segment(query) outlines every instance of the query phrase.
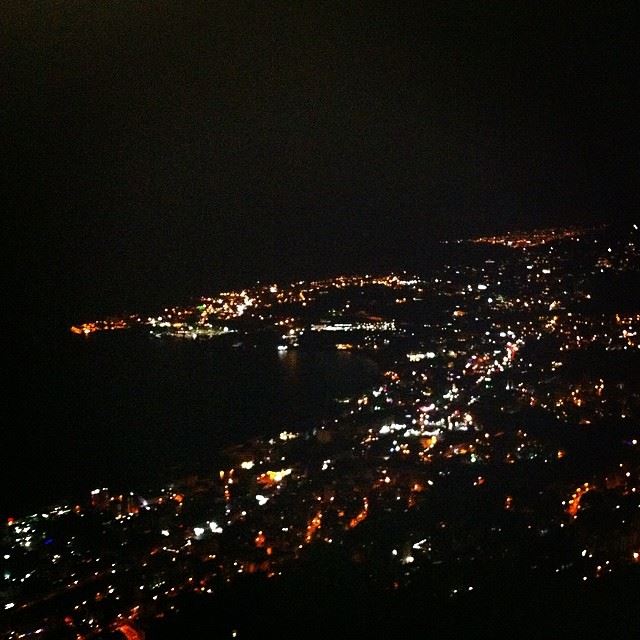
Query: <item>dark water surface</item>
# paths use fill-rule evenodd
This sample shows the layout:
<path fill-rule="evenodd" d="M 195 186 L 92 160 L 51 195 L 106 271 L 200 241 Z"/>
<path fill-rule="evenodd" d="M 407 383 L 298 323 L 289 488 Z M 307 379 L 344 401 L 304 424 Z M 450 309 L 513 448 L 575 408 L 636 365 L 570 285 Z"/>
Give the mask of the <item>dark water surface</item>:
<path fill-rule="evenodd" d="M 82 496 L 93 487 L 108 486 L 113 488 L 145 490 L 189 472 L 213 470 L 222 447 L 256 436 L 312 427 L 336 411 L 335 398 L 356 393 L 374 384 L 379 373 L 376 364 L 367 358 L 343 352 L 314 352 L 294 351 L 281 354 L 266 348 L 235 348 L 212 341 L 161 340 L 143 335 L 119 333 L 82 337 L 63 334 L 30 341 L 21 355 L 15 380 L 16 388 L 9 393 L 9 420 L 6 427 L 2 459 L 3 487 L 0 503 L 1 515 L 18 515 L 61 498 Z"/>

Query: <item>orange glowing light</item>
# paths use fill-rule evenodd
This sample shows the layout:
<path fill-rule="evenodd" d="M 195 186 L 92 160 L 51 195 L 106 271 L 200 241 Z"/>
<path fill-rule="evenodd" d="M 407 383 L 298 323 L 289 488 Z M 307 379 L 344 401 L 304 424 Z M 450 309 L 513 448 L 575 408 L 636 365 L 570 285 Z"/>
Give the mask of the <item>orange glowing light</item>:
<path fill-rule="evenodd" d="M 368 501 L 366 497 L 363 500 L 363 509 L 354 517 L 353 517 L 349 523 L 348 528 L 351 529 L 355 528 L 359 524 L 367 518 L 368 512 Z"/>
<path fill-rule="evenodd" d="M 425 450 L 428 450 L 434 447 L 437 443 L 437 438 L 434 434 L 434 436 L 421 438 L 420 443 Z"/>
<path fill-rule="evenodd" d="M 291 468 L 278 471 L 268 471 L 262 474 L 257 478 L 257 482 L 262 485 L 271 485 L 279 483 L 283 478 L 291 474 L 292 470 Z"/>
<path fill-rule="evenodd" d="M 318 511 L 310 521 L 308 525 L 306 530 L 305 541 L 307 544 L 311 542 L 317 530 L 321 527 L 322 513 L 321 511 Z"/>
<path fill-rule="evenodd" d="M 135 629 L 129 624 L 123 624 L 119 626 L 118 625 L 117 630 L 128 640 L 143 640 L 144 636 Z"/>
<path fill-rule="evenodd" d="M 572 495 L 572 497 L 567 504 L 566 513 L 576 519 L 580 508 L 580 503 L 585 494 L 595 488 L 586 482 L 582 486 L 578 487 Z"/>

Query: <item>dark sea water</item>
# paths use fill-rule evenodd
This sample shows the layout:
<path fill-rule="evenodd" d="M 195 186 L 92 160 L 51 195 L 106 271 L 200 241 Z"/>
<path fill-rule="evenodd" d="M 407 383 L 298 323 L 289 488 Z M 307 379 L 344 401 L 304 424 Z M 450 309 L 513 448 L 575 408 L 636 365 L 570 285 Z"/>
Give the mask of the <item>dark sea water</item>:
<path fill-rule="evenodd" d="M 235 348 L 215 342 L 155 338 L 123 332 L 82 337 L 60 332 L 31 339 L 23 346 L 16 366 L 15 387 L 8 393 L 8 419 L 2 453 L 2 478 L 4 489 L 0 497 L 0 516 L 19 515 L 64 498 L 78 499 L 97 486 L 145 491 L 190 472 L 214 472 L 222 447 L 253 437 L 312 427 L 336 412 L 335 398 L 356 393 L 374 384 L 379 373 L 375 363 L 363 356 L 334 351 L 320 352 L 293 351 L 282 354 L 267 348 Z"/>

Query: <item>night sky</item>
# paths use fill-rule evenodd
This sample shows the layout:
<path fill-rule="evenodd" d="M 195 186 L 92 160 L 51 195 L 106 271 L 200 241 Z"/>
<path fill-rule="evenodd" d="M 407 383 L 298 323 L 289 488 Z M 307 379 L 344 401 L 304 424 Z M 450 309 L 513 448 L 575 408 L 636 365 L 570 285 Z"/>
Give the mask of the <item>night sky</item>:
<path fill-rule="evenodd" d="M 589 224 L 637 216 L 638 167 L 636 33 L 632 3 L 461 2 L 403 3 L 346 2 L 48 1 L 3 0 L 0 19 L 1 117 L 9 211 L 8 242 L 25 310 L 38 310 L 38 316 L 78 321 L 156 301 L 166 302 L 260 279 L 398 265 L 426 250 L 434 239 L 553 224 Z"/>

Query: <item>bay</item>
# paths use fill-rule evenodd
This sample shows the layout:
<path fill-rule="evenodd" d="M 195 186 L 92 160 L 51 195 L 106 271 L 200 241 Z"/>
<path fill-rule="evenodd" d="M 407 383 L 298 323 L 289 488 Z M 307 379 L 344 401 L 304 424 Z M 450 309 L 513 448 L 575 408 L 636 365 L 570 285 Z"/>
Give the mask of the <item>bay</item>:
<path fill-rule="evenodd" d="M 332 351 L 290 351 L 283 354 L 269 348 L 234 347 L 211 340 L 160 339 L 128 332 L 83 337 L 60 333 L 32 339 L 21 351 L 14 378 L 17 387 L 8 394 L 11 420 L 5 431 L 2 461 L 2 479 L 5 489 L 0 497 L 0 515 L 20 515 L 61 500 L 81 500 L 93 488 L 107 486 L 113 489 L 147 491 L 190 473 L 213 473 L 224 447 L 255 437 L 275 435 L 283 430 L 308 430 L 340 410 L 334 399 L 359 393 L 373 385 L 380 375 L 376 363 L 363 355 Z"/>

